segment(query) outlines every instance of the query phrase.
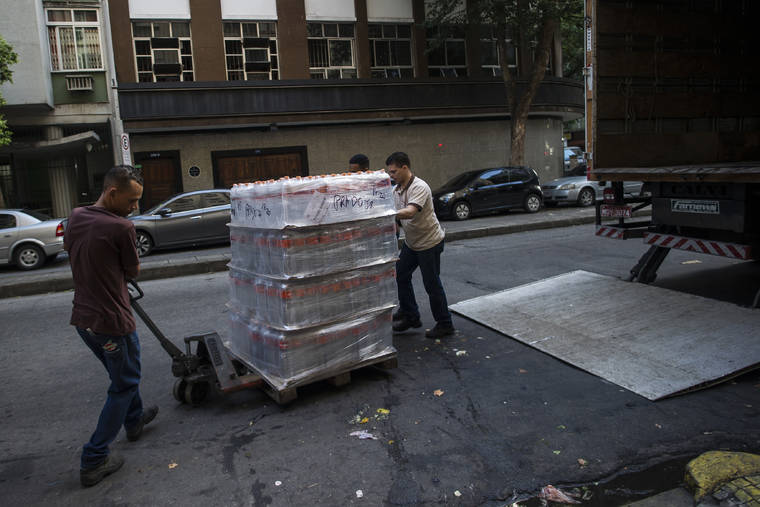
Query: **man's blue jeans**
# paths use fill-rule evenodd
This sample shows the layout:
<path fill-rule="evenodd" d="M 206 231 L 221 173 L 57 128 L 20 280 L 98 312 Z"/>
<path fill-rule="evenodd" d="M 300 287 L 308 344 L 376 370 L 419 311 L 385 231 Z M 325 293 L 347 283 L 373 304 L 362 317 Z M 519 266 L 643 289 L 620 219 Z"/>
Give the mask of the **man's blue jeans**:
<path fill-rule="evenodd" d="M 107 457 L 109 452 L 108 445 L 114 441 L 122 426 L 131 428 L 138 424 L 143 411 L 141 398 L 139 392 L 139 384 L 141 372 L 139 340 L 136 331 L 122 336 L 99 335 L 77 327 L 77 331 L 87 345 L 106 368 L 111 381 L 108 391 L 108 396 L 100 414 L 96 429 L 88 443 L 84 445 L 81 460 L 81 469 L 94 468 Z"/>
<path fill-rule="evenodd" d="M 405 243 L 402 247 L 396 266 L 396 275 L 400 308 L 399 312 L 410 320 L 419 319 L 420 315 L 418 306 L 415 297 L 412 282 L 412 274 L 419 266 L 424 286 L 429 298 L 430 306 L 433 316 L 437 323 L 446 326 L 452 325 L 451 315 L 449 311 L 446 296 L 440 278 L 440 257 L 444 247 L 443 239 L 439 244 L 427 250 L 419 251 L 412 250 Z"/>

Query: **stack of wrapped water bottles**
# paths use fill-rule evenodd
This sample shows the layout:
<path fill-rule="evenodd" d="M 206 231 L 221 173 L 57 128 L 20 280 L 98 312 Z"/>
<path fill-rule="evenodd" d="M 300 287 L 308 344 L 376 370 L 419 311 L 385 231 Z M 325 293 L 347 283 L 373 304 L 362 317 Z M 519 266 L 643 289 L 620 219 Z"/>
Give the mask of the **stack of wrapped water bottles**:
<path fill-rule="evenodd" d="M 395 352 L 392 346 L 391 310 L 395 302 L 395 264 L 397 249 L 393 200 L 390 179 L 383 170 L 346 174 L 288 178 L 232 186 L 230 233 L 232 257 L 229 267 L 231 331 L 227 349 L 278 388 L 293 386 L 329 371 L 348 368 L 363 361 Z"/>

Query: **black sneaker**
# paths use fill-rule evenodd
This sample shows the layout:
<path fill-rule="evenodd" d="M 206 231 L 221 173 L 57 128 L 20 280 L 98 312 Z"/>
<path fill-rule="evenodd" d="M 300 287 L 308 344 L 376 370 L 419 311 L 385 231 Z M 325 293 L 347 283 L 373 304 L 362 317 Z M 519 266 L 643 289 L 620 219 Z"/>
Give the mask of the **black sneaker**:
<path fill-rule="evenodd" d="M 401 321 L 405 319 L 405 315 L 399 310 L 399 311 L 394 312 L 392 316 L 392 320 L 394 323 L 397 322 Z"/>
<path fill-rule="evenodd" d="M 83 487 L 90 487 L 95 485 L 101 481 L 107 476 L 119 470 L 125 461 L 121 456 L 111 453 L 98 465 L 92 468 L 84 469 L 80 469 L 80 482 Z"/>
<path fill-rule="evenodd" d="M 151 422 L 156 416 L 158 412 L 158 407 L 154 405 L 146 409 L 144 409 L 140 420 L 136 426 L 127 430 L 126 432 L 128 440 L 133 442 L 139 439 L 143 431 L 144 426 Z"/>
<path fill-rule="evenodd" d="M 402 319 L 398 321 L 393 324 L 393 332 L 401 332 L 405 331 L 410 328 L 419 328 L 423 326 L 419 318 L 413 320 L 406 317 L 402 317 Z"/>
<path fill-rule="evenodd" d="M 436 323 L 434 328 L 426 330 L 425 335 L 427 338 L 436 339 L 455 334 L 456 330 L 452 324 L 446 324 Z"/>

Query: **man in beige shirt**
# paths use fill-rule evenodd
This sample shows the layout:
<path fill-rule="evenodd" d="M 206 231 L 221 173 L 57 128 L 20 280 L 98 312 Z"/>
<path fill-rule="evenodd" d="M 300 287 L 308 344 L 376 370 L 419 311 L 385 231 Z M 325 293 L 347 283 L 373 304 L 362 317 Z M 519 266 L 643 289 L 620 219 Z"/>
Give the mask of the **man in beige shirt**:
<path fill-rule="evenodd" d="M 411 172 L 409 156 L 401 151 L 390 155 L 386 161 L 387 170 L 390 176 L 397 184 L 393 191 L 397 221 L 403 229 L 405 237 L 396 269 L 399 303 L 399 309 L 394 316 L 393 328 L 395 333 L 422 326 L 412 283 L 412 274 L 419 266 L 425 289 L 428 294 L 431 310 L 437 324 L 425 333 L 428 338 L 438 338 L 451 335 L 455 333 L 444 290 L 440 278 L 440 257 L 444 247 L 444 232 L 435 216 L 430 186 Z"/>

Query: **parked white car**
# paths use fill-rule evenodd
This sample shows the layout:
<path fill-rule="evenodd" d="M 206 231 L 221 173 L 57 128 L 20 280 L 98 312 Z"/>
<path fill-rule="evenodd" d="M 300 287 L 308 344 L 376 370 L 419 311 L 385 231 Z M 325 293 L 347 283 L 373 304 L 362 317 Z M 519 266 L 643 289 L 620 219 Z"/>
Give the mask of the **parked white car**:
<path fill-rule="evenodd" d="M 542 185 L 544 205 L 547 207 L 553 207 L 560 203 L 566 203 L 575 204 L 581 206 L 589 206 L 595 203 L 595 201 L 603 199 L 603 193 L 605 186 L 610 186 L 609 182 L 603 183 L 589 180 L 584 176 L 569 176 L 550 181 Z M 643 182 L 624 182 L 624 192 L 627 197 L 636 196 L 640 196 Z"/>
<path fill-rule="evenodd" d="M 63 249 L 64 219 L 53 219 L 43 214 L 29 210 L 13 209 L 0 209 L 0 265 L 12 263 L 21 270 L 29 270 L 41 267 L 46 260 L 54 258 Z"/>

